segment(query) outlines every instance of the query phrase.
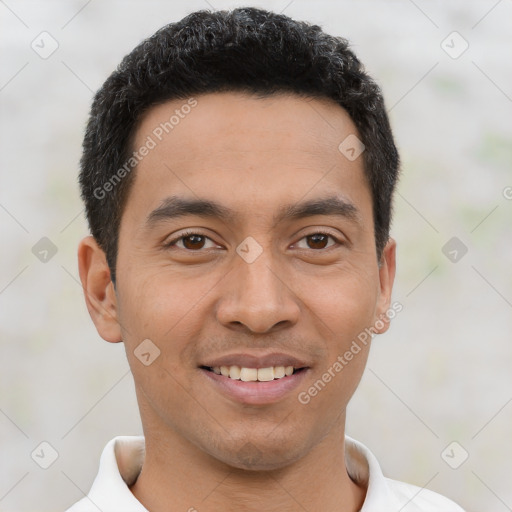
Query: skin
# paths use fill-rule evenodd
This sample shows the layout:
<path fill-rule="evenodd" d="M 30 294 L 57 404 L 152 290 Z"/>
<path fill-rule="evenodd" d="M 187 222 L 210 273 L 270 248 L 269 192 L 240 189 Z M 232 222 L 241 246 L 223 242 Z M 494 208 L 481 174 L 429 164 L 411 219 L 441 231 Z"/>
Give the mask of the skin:
<path fill-rule="evenodd" d="M 198 105 L 139 163 L 121 220 L 115 289 L 102 251 L 91 236 L 84 239 L 79 246 L 79 267 L 88 309 L 100 335 L 109 342 L 123 341 L 134 378 L 146 442 L 146 457 L 141 474 L 130 490 L 152 512 L 196 508 L 200 511 L 358 511 L 362 505 L 366 491 L 351 480 L 344 465 L 345 409 L 359 382 L 367 360 L 369 343 L 305 406 L 298 401 L 297 393 L 308 389 L 347 350 L 356 336 L 384 316 L 389 307 L 395 271 L 395 242 L 390 238 L 378 262 L 375 245 L 371 193 L 364 174 L 362 156 L 351 162 L 338 149 L 339 143 L 357 131 L 347 112 L 330 100 L 283 95 L 261 98 L 233 92 L 197 96 Z M 204 360 L 235 352 L 267 353 L 279 351 L 305 359 L 310 367 L 299 387 L 274 404 L 258 405 L 230 400 L 211 385 L 197 366 Z M 169 196 L 215 200 L 235 213 L 230 222 L 193 215 L 147 223 L 148 216 Z M 356 216 L 316 215 L 274 223 L 273 217 L 282 205 L 335 195 L 355 206 Z M 134 148 L 140 147 L 155 128 L 186 102 L 178 99 L 150 109 L 136 132 Z M 250 265 L 236 253 L 237 245 L 251 235 L 264 251 Z M 144 339 L 150 339 L 160 350 L 159 357 L 146 367 L 133 352 Z M 180 240 L 177 245 L 165 248 L 165 243 L 188 229 L 208 238 Z M 324 232 L 337 238 L 317 239 L 308 235 Z M 377 332 L 387 331 L 388 321 Z"/>

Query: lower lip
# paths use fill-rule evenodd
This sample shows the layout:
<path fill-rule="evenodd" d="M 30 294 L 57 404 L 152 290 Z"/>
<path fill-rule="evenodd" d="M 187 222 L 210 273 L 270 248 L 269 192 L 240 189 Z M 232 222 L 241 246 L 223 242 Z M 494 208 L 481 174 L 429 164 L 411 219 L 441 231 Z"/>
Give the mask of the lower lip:
<path fill-rule="evenodd" d="M 281 400 L 299 386 L 309 371 L 308 367 L 289 376 L 264 382 L 255 381 L 251 382 L 246 382 L 229 378 L 204 369 L 200 367 L 200 372 L 218 389 L 229 398 L 248 405 L 263 405 L 275 403 Z"/>

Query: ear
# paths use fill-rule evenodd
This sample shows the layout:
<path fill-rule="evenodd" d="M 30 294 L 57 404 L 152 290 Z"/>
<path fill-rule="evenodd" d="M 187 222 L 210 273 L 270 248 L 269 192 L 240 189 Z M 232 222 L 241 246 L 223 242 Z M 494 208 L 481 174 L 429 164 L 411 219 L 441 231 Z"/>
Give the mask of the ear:
<path fill-rule="evenodd" d="M 390 319 L 387 313 L 391 305 L 391 298 L 396 269 L 396 243 L 394 239 L 390 238 L 384 248 L 379 263 L 379 279 L 380 291 L 376 310 L 375 329 L 378 334 L 382 334 L 388 330 L 390 323 Z"/>
<path fill-rule="evenodd" d="M 79 243 L 78 254 L 79 272 L 87 307 L 90 315 L 100 336 L 108 342 L 118 342 L 122 341 L 121 329 L 117 317 L 117 300 L 105 254 L 92 236 L 88 236 Z"/>

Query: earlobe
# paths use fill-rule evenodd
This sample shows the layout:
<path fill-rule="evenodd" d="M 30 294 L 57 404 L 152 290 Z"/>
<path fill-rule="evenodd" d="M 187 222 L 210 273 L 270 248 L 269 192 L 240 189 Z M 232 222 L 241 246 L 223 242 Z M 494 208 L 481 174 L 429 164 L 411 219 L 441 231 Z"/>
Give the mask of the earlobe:
<path fill-rule="evenodd" d="M 382 252 L 381 259 L 379 263 L 379 281 L 380 291 L 377 306 L 377 315 L 375 321 L 375 329 L 378 334 L 382 334 L 388 330 L 390 322 L 388 311 L 390 309 L 392 292 L 396 269 L 396 241 L 390 237 Z"/>
<path fill-rule="evenodd" d="M 79 273 L 88 310 L 98 332 L 103 339 L 110 342 L 118 342 L 122 341 L 121 329 L 117 317 L 117 300 L 105 254 L 92 236 L 88 236 L 79 243 L 78 253 Z"/>

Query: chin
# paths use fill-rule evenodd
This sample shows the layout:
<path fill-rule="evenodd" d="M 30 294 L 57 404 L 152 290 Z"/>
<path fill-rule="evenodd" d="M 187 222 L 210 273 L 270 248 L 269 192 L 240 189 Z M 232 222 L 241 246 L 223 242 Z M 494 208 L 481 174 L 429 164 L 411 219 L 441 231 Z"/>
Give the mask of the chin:
<path fill-rule="evenodd" d="M 300 458 L 297 447 L 299 443 L 289 443 L 277 442 L 268 443 L 268 439 L 261 442 L 255 440 L 237 443 L 240 447 L 237 449 L 233 450 L 233 442 L 227 441 L 227 445 L 222 453 L 218 446 L 216 453 L 211 453 L 211 455 L 221 462 L 233 468 L 248 471 L 265 471 L 278 470 L 286 467 Z"/>

